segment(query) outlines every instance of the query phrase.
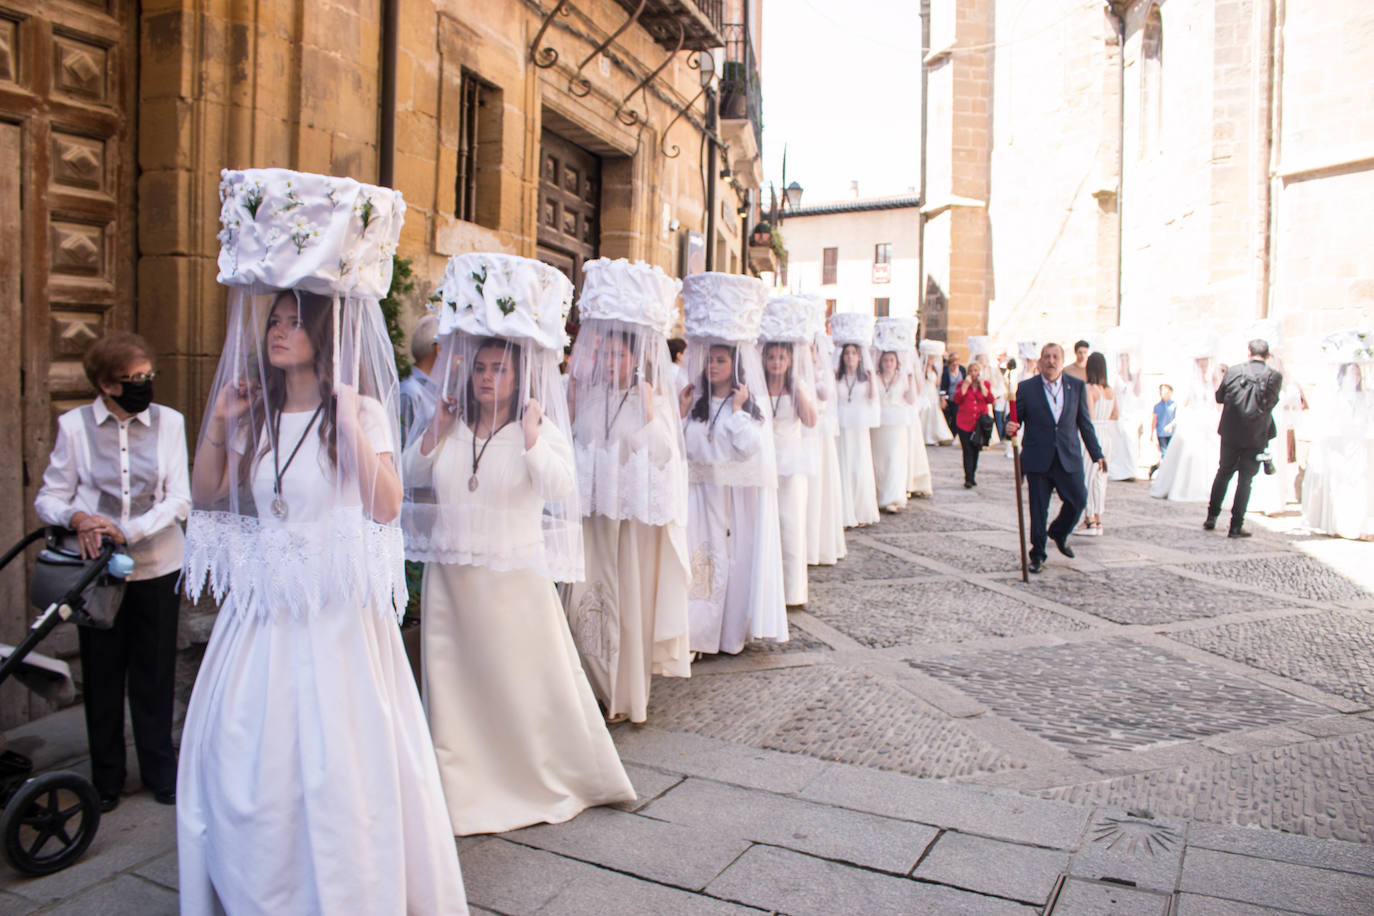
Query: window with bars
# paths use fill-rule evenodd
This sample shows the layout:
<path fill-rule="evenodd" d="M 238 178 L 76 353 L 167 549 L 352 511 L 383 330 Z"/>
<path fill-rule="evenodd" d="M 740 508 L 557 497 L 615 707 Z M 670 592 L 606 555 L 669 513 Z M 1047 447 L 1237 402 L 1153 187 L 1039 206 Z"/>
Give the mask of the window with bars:
<path fill-rule="evenodd" d="M 889 313 L 890 298 L 874 298 L 874 315 L 877 317 L 887 317 Z"/>
<path fill-rule="evenodd" d="M 874 247 L 874 264 L 891 264 L 892 243 L 877 243 Z"/>
<path fill-rule="evenodd" d="M 500 134 L 501 118 L 500 90 L 464 68 L 458 90 L 458 137 L 454 216 L 458 219 L 496 228 L 499 221 L 499 169 L 501 158 Z"/>
<path fill-rule="evenodd" d="M 838 248 L 834 247 L 823 248 L 822 257 L 822 285 L 835 284 L 837 281 Z"/>

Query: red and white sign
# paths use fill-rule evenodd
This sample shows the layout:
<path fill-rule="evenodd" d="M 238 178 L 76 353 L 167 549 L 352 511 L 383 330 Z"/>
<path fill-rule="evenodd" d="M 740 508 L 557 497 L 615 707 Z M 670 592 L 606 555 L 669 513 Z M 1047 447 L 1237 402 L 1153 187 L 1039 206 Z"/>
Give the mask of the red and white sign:
<path fill-rule="evenodd" d="M 874 263 L 872 266 L 872 278 L 871 282 L 876 284 L 881 283 L 888 283 L 890 280 L 890 263 Z"/>

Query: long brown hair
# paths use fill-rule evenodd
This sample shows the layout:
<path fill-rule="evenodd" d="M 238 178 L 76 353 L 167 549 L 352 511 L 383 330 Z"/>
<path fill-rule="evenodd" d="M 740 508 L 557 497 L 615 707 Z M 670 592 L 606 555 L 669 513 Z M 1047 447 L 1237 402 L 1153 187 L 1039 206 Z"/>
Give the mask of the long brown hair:
<path fill-rule="evenodd" d="M 334 303 L 330 298 L 305 291 L 288 289 L 280 292 L 273 298 L 267 317 L 269 322 L 273 313 L 289 298 L 294 298 L 300 322 L 314 350 L 312 367 L 323 407 L 317 427 L 317 434 L 333 468 L 337 469 L 337 406 L 333 393 Z M 253 460 L 241 462 L 240 484 L 249 487 L 252 466 L 266 455 L 273 445 L 266 429 L 273 421 L 273 415 L 282 409 L 286 395 L 286 372 L 271 365 L 265 354 L 266 328 L 260 342 L 263 385 L 262 394 L 256 400 L 249 415 L 262 418 L 250 429 L 251 447 L 245 454 L 254 455 Z"/>

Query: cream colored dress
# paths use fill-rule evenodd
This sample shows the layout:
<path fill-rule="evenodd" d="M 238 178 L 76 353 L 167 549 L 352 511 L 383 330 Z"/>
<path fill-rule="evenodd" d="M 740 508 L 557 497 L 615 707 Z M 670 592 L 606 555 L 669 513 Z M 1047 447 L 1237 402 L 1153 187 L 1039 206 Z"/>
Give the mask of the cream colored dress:
<path fill-rule="evenodd" d="M 811 438 L 810 446 L 816 453 L 815 463 L 816 471 L 808 477 L 807 521 L 807 564 L 812 565 L 834 565 L 847 554 L 842 516 L 839 461 L 836 442 L 838 429 L 834 402 L 817 399 L 817 435 Z M 829 391 L 833 399 L 833 388 Z"/>
<path fill-rule="evenodd" d="M 903 380 L 899 375 L 890 386 L 884 383 L 881 377 L 877 378 L 878 392 L 884 417 L 884 424 L 870 429 L 877 503 L 881 508 L 902 508 L 906 506 L 910 471 L 911 424 L 887 423 L 905 415 L 915 416 L 916 406 L 905 401 Z"/>
<path fill-rule="evenodd" d="M 792 395 L 784 393 L 774 399 L 774 440 L 779 470 L 778 483 L 778 502 L 785 601 L 788 606 L 804 605 L 807 601 L 807 574 L 808 476 L 804 473 L 806 445 L 803 434 L 803 425 L 797 414 Z"/>
<path fill-rule="evenodd" d="M 861 404 L 860 387 L 869 383 L 841 381 L 837 384 L 839 428 L 837 447 L 841 478 L 842 518 L 845 528 L 878 523 L 879 515 L 870 432 L 870 426 L 850 417 L 860 417 L 869 413 L 868 407 Z"/>
<path fill-rule="evenodd" d="M 688 644 L 688 552 L 684 525 L 672 522 L 656 525 L 634 518 L 614 518 L 595 513 L 584 515 L 582 523 L 587 580 L 572 585 L 568 605 L 569 624 L 586 674 L 608 716 L 625 716 L 635 723 L 645 722 L 652 675 L 689 677 L 690 655 Z M 606 429 L 587 424 L 595 441 L 579 441 L 575 449 L 584 498 L 598 485 L 597 462 L 617 461 L 617 484 L 637 483 L 650 490 L 652 481 L 671 476 L 673 421 L 662 415 L 647 423 L 638 393 L 632 393 Z M 632 495 L 642 514 L 671 519 L 671 493 L 636 493 Z M 606 392 L 589 391 L 579 406 L 593 418 L 604 416 Z M 685 468 L 678 457 L 678 485 L 685 488 Z"/>
<path fill-rule="evenodd" d="M 636 796 L 620 761 L 583 670 L 553 583 L 529 569 L 494 570 L 472 565 L 429 563 L 423 578 L 423 691 L 450 816 L 456 835 L 502 832 L 541 822 L 560 823 L 592 806 L 632 800 Z M 476 472 L 484 504 L 496 494 L 508 505 L 505 525 L 483 529 L 481 536 L 506 542 L 488 548 L 496 554 L 505 545 L 513 553 L 542 538 L 541 515 L 545 502 L 565 498 L 574 486 L 571 447 L 551 423 L 545 423 L 535 446 L 526 452 L 520 425 L 512 422 L 493 436 Z M 420 454 L 419 441 L 407 451 L 407 472 L 416 486 L 433 485 L 439 504 L 461 511 L 463 502 L 476 499 L 468 490 L 473 435 L 461 421 L 428 457 Z"/>

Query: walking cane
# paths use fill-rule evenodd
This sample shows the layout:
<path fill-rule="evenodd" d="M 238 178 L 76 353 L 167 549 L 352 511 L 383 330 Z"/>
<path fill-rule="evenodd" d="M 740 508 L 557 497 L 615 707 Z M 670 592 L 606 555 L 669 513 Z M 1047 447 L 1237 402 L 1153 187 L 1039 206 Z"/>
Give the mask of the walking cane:
<path fill-rule="evenodd" d="M 1024 514 L 1021 483 L 1022 479 L 1020 453 L 1019 446 L 1013 437 L 1012 442 L 1014 466 L 1014 482 L 1016 490 L 1016 503 L 1018 518 L 1018 531 L 1022 579 L 1025 584 L 1029 582 L 1028 560 L 1026 542 Z M 1013 422 L 1017 422 L 1015 400 L 1010 404 L 1010 418 Z"/>

